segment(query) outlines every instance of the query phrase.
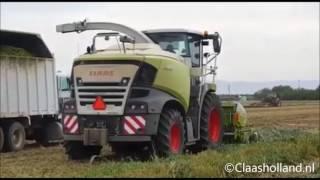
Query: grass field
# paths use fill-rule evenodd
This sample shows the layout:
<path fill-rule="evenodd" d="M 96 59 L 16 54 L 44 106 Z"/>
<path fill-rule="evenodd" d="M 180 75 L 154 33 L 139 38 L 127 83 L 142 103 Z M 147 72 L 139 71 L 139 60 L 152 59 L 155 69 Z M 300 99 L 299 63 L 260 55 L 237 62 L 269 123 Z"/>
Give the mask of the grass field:
<path fill-rule="evenodd" d="M 144 161 L 138 160 L 121 160 L 113 158 L 108 149 L 108 148 L 103 149 L 102 158 L 92 164 L 86 162 L 76 162 L 68 161 L 64 153 L 64 149 L 60 146 L 45 148 L 35 144 L 30 144 L 22 151 L 14 153 L 4 153 L 0 154 L 0 177 L 320 177 L 319 158 L 320 145 L 319 138 L 319 101 L 310 103 L 306 102 L 289 103 L 281 107 L 255 108 L 248 108 L 249 124 L 251 127 L 257 129 L 262 136 L 262 139 L 256 143 L 248 144 L 227 144 L 216 150 L 209 150 L 194 155 L 189 154 L 163 159 L 156 159 Z M 258 165 L 264 163 L 271 164 L 281 163 L 291 165 L 296 165 L 300 163 L 307 165 L 314 163 L 315 167 L 315 173 L 253 173 L 235 172 L 229 173 L 225 172 L 224 167 L 226 163 L 235 163 L 242 163 Z"/>

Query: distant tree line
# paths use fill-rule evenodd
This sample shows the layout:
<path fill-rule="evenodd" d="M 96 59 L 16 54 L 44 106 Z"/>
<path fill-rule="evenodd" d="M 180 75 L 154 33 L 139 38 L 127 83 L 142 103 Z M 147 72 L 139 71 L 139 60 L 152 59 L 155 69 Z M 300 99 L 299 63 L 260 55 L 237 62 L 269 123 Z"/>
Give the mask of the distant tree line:
<path fill-rule="evenodd" d="M 272 95 L 270 94 L 275 94 L 280 97 L 281 100 L 320 100 L 320 85 L 315 89 L 309 89 L 299 88 L 293 89 L 293 88 L 289 86 L 285 86 L 279 85 L 281 86 L 276 86 L 271 89 L 267 88 L 262 89 L 254 93 L 254 96 L 255 98 L 260 100 L 266 97 Z"/>

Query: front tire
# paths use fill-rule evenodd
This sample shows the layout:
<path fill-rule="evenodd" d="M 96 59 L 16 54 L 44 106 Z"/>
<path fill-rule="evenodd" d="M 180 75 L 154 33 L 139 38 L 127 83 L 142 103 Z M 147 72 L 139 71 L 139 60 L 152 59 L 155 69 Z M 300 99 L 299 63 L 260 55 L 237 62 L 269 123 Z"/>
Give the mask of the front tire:
<path fill-rule="evenodd" d="M 156 137 L 155 138 L 155 147 L 156 153 L 160 156 L 168 156 L 172 155 L 181 154 L 183 151 L 185 147 L 185 130 L 184 125 L 183 118 L 180 112 L 174 109 L 164 109 L 160 116 L 159 124 L 158 129 L 158 133 Z"/>
<path fill-rule="evenodd" d="M 199 144 L 200 148 L 204 150 L 207 149 L 213 149 L 219 147 L 223 141 L 224 129 L 223 115 L 220 101 L 218 96 L 214 94 L 208 93 L 205 97 L 202 108 L 201 112 L 200 133 L 200 139 Z"/>
<path fill-rule="evenodd" d="M 102 147 L 103 146 L 84 146 L 82 142 L 74 141 L 66 141 L 64 145 L 65 149 L 65 152 L 70 160 L 76 160 L 89 159 L 91 156 L 95 155 L 99 155 L 101 151 Z"/>

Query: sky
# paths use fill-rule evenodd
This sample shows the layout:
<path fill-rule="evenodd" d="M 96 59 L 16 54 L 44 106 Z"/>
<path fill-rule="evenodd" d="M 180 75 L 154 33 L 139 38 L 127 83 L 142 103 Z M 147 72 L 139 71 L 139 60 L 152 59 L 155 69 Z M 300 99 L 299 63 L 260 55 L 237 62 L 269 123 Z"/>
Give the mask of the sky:
<path fill-rule="evenodd" d="M 17 3 L 1 2 L 0 10 L 1 14 L 0 28 L 4 29 L 39 33 L 56 59 L 56 69 L 70 75 L 73 59 L 86 51 L 86 47 L 91 43 L 92 36 L 97 32 L 69 33 L 64 34 L 56 32 L 56 25 L 65 23 L 69 23 L 87 19 L 92 22 L 96 21 L 120 23 L 139 30 L 162 28 L 185 28 L 200 31 L 219 32 L 223 39 L 222 50 L 217 63 L 218 67 L 216 79 L 230 81 L 255 81 L 298 80 L 319 80 L 319 2 L 301 3 L 276 2 L 270 3 L 247 2 L 235 3 L 228 2 L 222 3 L 211 3 L 207 2 L 195 3 L 144 2 L 98 3 L 85 2 L 79 3 L 48 2 L 36 3 Z"/>

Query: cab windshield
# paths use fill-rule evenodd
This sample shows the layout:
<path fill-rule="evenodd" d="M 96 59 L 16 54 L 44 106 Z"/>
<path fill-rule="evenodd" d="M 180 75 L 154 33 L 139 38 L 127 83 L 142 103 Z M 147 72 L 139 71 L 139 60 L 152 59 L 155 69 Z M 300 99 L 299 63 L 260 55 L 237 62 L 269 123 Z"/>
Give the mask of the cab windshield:
<path fill-rule="evenodd" d="M 66 91 L 70 89 L 70 87 L 66 76 L 58 76 L 57 79 L 57 84 L 58 90 L 62 91 Z"/>
<path fill-rule="evenodd" d="M 201 36 L 192 34 L 175 32 L 170 33 L 164 32 L 166 33 L 146 33 L 147 36 L 156 43 L 164 50 L 169 52 L 174 53 L 187 59 L 191 59 L 192 67 L 198 67 L 200 64 L 200 44 Z"/>

